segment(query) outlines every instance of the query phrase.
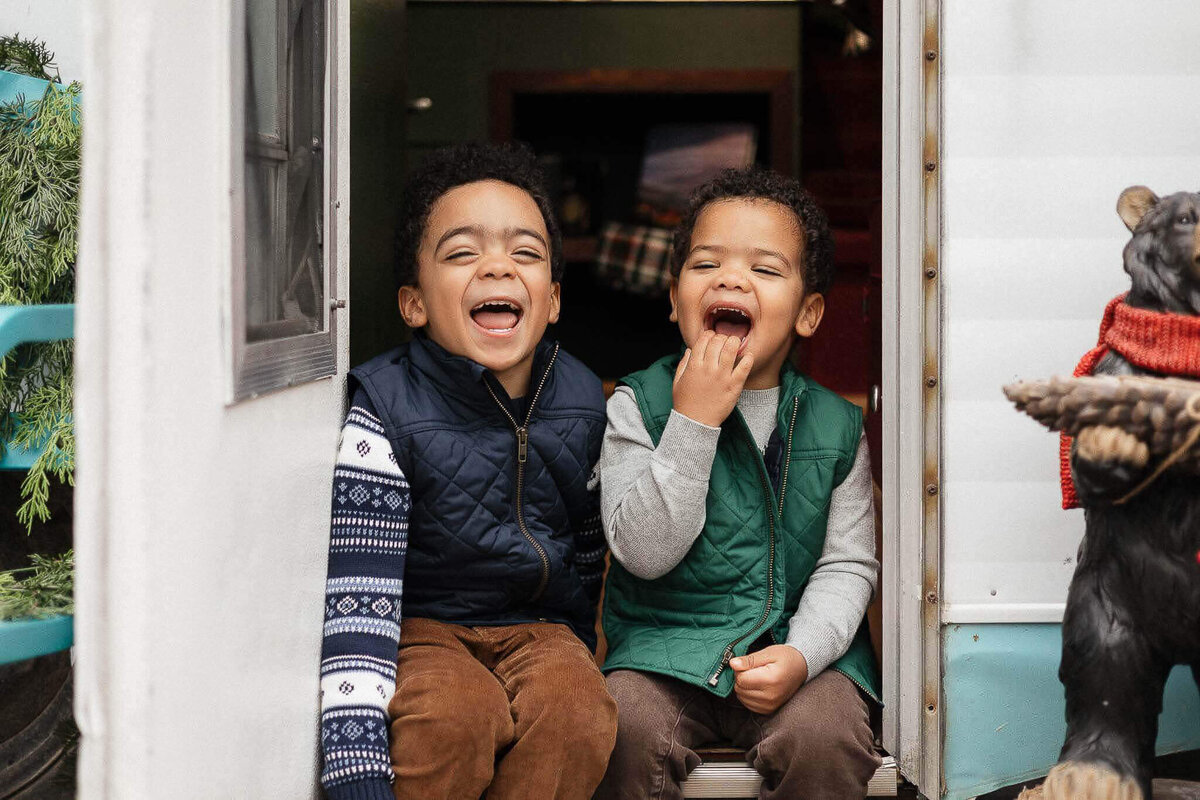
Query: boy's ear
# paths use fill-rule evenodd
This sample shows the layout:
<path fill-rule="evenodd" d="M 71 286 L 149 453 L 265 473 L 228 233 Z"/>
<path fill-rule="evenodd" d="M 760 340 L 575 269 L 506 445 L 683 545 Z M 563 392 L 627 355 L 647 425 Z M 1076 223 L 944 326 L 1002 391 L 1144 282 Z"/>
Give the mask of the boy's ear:
<path fill-rule="evenodd" d="M 552 282 L 551 287 L 549 316 L 548 323 L 553 324 L 557 322 L 560 314 L 561 300 L 561 286 L 559 282 Z"/>
<path fill-rule="evenodd" d="M 816 331 L 821 321 L 825 308 L 824 298 L 822 294 L 813 292 L 805 296 L 796 322 L 795 329 L 798 335 L 805 338 L 811 337 Z"/>
<path fill-rule="evenodd" d="M 407 326 L 413 329 L 424 327 L 428 321 L 428 316 L 426 312 L 420 290 L 417 286 L 402 286 L 398 292 L 398 305 L 401 315 Z"/>
<path fill-rule="evenodd" d="M 678 317 L 676 303 L 678 280 L 677 278 L 672 278 L 669 288 L 669 294 L 671 309 L 669 316 L 669 321 L 674 322 L 678 322 Z"/>

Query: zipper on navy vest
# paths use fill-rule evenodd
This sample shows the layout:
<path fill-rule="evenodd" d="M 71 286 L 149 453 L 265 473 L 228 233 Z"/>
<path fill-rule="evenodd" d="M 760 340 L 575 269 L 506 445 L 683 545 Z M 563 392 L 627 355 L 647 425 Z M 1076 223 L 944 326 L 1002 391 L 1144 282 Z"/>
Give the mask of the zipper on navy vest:
<path fill-rule="evenodd" d="M 526 526 L 523 511 L 523 481 L 528 452 L 528 428 L 538 399 L 556 359 L 559 349 L 559 344 L 555 343 L 550 359 L 532 398 L 529 404 L 523 424 L 519 424 L 507 407 L 499 399 L 489 384 L 485 379 L 484 384 L 493 399 L 513 426 L 517 439 L 517 472 L 516 513 L 519 529 L 538 555 L 542 565 L 541 576 L 537 587 L 530 600 L 534 602 L 539 599 L 548 584 L 550 565 L 548 555 L 541 544 L 537 542 Z"/>
<path fill-rule="evenodd" d="M 728 644 L 708 681 L 709 686 L 716 687 L 719 683 L 720 677 L 732 658 L 735 647 L 755 633 L 769 618 L 774 596 L 775 525 L 774 516 L 771 512 L 775 500 L 764 470 L 759 469 L 759 474 L 768 510 L 768 523 L 769 539 L 767 583 L 768 587 L 767 600 L 759 619 L 751 629 Z M 797 416 L 799 398 L 795 397 L 788 431 L 787 444 L 778 508 L 778 515 L 782 521 L 783 502 L 786 492 L 788 466 L 790 462 L 794 430 Z M 758 450 L 748 429 L 742 424 L 753 451 L 758 457 Z"/>

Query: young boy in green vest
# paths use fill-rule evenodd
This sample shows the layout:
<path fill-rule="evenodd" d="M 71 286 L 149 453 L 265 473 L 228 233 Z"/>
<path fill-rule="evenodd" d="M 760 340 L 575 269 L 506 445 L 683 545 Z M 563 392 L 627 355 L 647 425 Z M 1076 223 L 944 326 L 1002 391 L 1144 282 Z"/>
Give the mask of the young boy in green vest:
<path fill-rule="evenodd" d="M 764 777 L 761 797 L 842 800 L 862 796 L 880 760 L 873 747 L 868 704 L 879 703 L 879 678 L 863 616 L 877 581 L 870 472 L 860 409 L 792 369 L 788 357 L 798 337 L 810 337 L 821 321 L 832 272 L 832 239 L 825 215 L 797 182 L 771 171 L 729 170 L 696 190 L 672 245 L 671 319 L 678 323 L 686 349 L 625 378 L 608 404 L 608 425 L 598 468 L 604 529 L 614 558 L 606 588 L 604 627 L 609 649 L 603 671 L 618 706 L 617 744 L 598 794 L 600 798 L 679 798 L 681 783 L 700 760 L 694 751 L 702 745 L 725 741 L 747 750 L 747 759 Z"/>

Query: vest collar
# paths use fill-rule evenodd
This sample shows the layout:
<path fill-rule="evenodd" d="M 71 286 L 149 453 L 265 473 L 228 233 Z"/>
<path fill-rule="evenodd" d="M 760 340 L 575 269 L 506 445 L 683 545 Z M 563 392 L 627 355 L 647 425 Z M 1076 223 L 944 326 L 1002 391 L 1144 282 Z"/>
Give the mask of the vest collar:
<path fill-rule="evenodd" d="M 414 334 L 409 346 L 409 356 L 414 367 L 443 391 L 476 400 L 485 401 L 488 406 L 495 407 L 488 389 L 489 384 L 499 397 L 510 399 L 500 382 L 488 368 L 466 357 L 453 354 L 434 341 L 422 330 L 417 330 Z M 536 346 L 531 374 L 531 390 L 538 384 L 547 368 L 550 357 L 554 349 L 554 341 L 546 334 Z"/>
<path fill-rule="evenodd" d="M 802 399 L 808 388 L 808 379 L 794 367 L 790 358 L 785 361 L 781 371 L 780 384 L 779 409 L 790 407 L 793 399 L 798 397 Z"/>

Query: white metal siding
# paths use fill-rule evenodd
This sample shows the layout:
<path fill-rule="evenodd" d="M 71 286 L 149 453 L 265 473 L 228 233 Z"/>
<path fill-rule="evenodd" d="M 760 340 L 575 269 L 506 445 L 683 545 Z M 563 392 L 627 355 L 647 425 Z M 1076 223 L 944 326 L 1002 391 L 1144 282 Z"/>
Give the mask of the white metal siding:
<path fill-rule="evenodd" d="M 1200 7 L 1192 0 L 1062 2 L 943 0 L 943 109 L 944 442 L 943 619 L 948 622 L 1059 622 L 1083 524 L 1082 511 L 1060 511 L 1057 477 L 1057 439 L 1006 403 L 999 387 L 1016 379 L 1068 374 L 1095 340 L 1104 303 L 1128 287 L 1120 256 L 1129 234 L 1115 213 L 1116 198 L 1127 185 L 1146 184 L 1160 194 L 1200 189 Z"/>
<path fill-rule="evenodd" d="M 23 39 L 35 39 L 44 43 L 55 56 L 55 63 L 62 81 L 66 83 L 82 79 L 84 53 L 83 48 L 83 13 L 84 0 L 0 0 L 0 35 L 20 34 Z"/>
<path fill-rule="evenodd" d="M 79 275 L 77 411 L 79 458 L 76 528 L 78 585 L 76 714 L 84 735 L 79 784 L 80 798 L 302 798 L 315 797 L 319 658 L 331 474 L 342 408 L 342 380 L 326 379 L 227 407 L 230 252 L 230 47 L 231 4 L 154 0 L 97 0 L 87 5 L 83 229 Z M 349 164 L 347 146 L 339 154 L 339 298 L 347 291 Z M 348 3 L 340 2 L 339 34 L 340 141 L 348 143 Z M 340 375 L 345 369 L 346 319 L 338 314 Z"/>

